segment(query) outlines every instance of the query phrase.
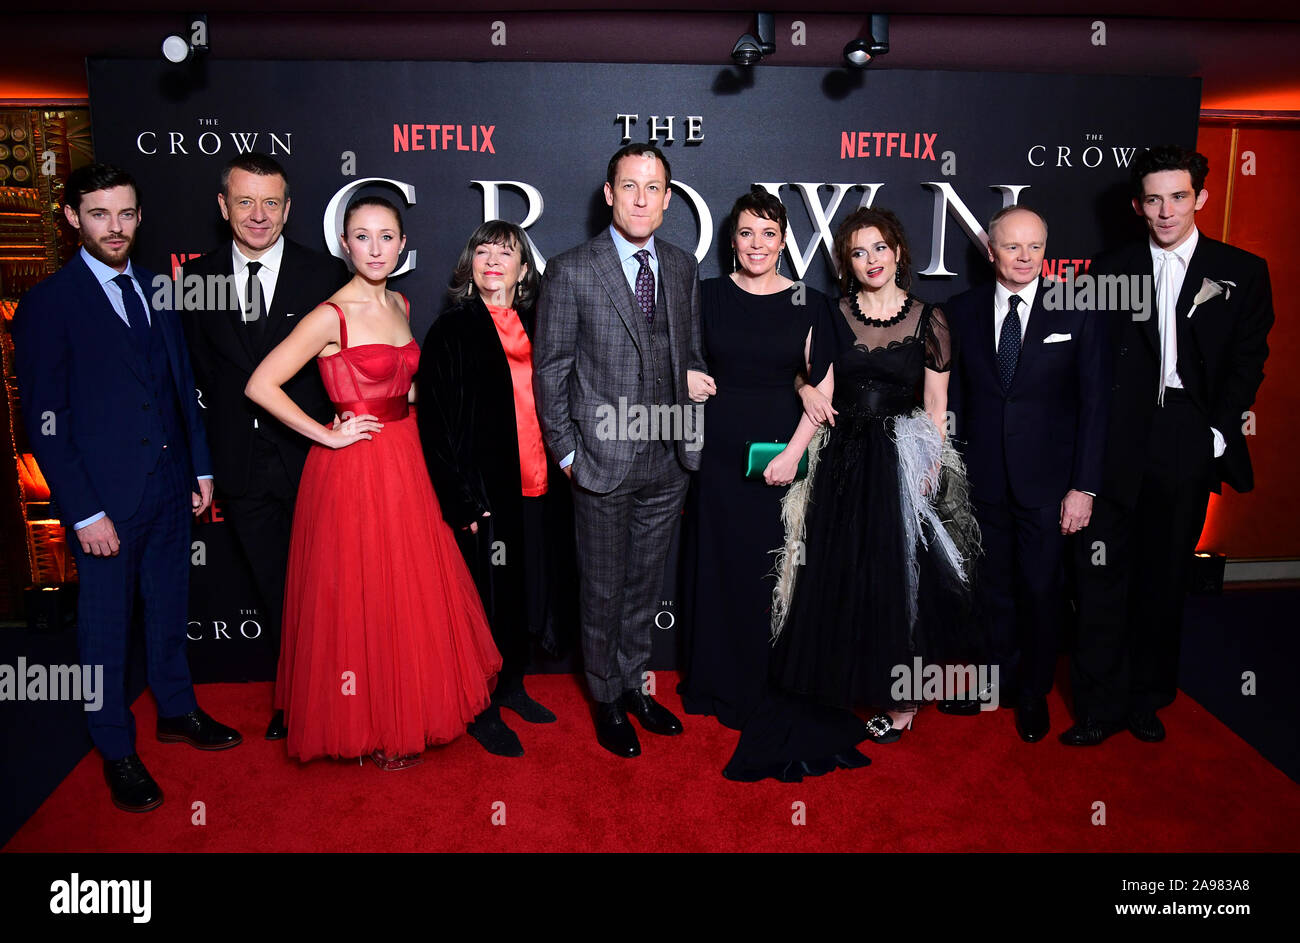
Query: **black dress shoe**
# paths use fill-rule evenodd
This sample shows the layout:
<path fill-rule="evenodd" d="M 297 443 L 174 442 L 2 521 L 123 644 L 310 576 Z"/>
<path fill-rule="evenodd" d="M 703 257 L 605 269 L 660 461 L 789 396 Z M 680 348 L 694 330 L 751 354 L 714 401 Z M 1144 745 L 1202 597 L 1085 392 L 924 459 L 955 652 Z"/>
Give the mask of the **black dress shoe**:
<path fill-rule="evenodd" d="M 265 739 L 271 741 L 285 739 L 287 736 L 287 726 L 285 720 L 285 716 L 283 710 L 278 710 L 274 712 L 266 730 Z"/>
<path fill-rule="evenodd" d="M 467 732 L 491 754 L 506 757 L 520 757 L 524 755 L 524 749 L 516 734 L 505 724 L 497 710 L 489 707 L 467 727 Z"/>
<path fill-rule="evenodd" d="M 1125 728 L 1123 724 L 1112 722 L 1102 722 L 1089 718 L 1081 718 L 1077 723 L 1062 734 L 1059 739 L 1061 743 L 1071 746 L 1094 746 L 1098 745 L 1111 736 Z"/>
<path fill-rule="evenodd" d="M 189 713 L 178 717 L 167 718 L 159 717 L 157 725 L 157 740 L 164 742 L 185 742 L 200 750 L 220 750 L 233 747 L 242 742 L 242 737 L 237 731 L 216 721 L 199 708 Z"/>
<path fill-rule="evenodd" d="M 650 732 L 663 735 L 675 735 L 681 733 L 683 728 L 681 722 L 667 709 L 657 703 L 650 696 L 637 689 L 624 692 L 618 703 L 626 711 L 636 717 L 644 729 Z"/>
<path fill-rule="evenodd" d="M 1019 703 L 1015 709 L 1015 722 L 1017 731 L 1023 741 L 1030 743 L 1038 742 L 1046 736 L 1050 728 L 1049 714 L 1045 698 L 1041 697 Z"/>
<path fill-rule="evenodd" d="M 947 700 L 938 702 L 937 708 L 940 713 L 958 716 L 973 716 L 980 713 L 980 701 L 973 699 L 965 699 L 961 700 Z"/>
<path fill-rule="evenodd" d="M 528 695 L 521 684 L 509 692 L 503 694 L 495 700 L 499 706 L 510 709 L 526 722 L 534 724 L 551 723 L 557 720 L 556 715 Z"/>
<path fill-rule="evenodd" d="M 1154 711 L 1146 710 L 1135 710 L 1130 713 L 1127 720 L 1128 728 L 1137 739 L 1146 742 L 1159 742 L 1165 739 L 1166 733 L 1164 726 Z"/>
<path fill-rule="evenodd" d="M 148 772 L 138 755 L 134 753 L 121 759 L 104 761 L 104 774 L 110 789 L 113 804 L 124 811 L 133 812 L 146 812 L 158 807 L 163 801 L 162 790 Z"/>
<path fill-rule="evenodd" d="M 597 702 L 595 706 L 594 717 L 598 743 L 603 747 L 616 755 L 629 758 L 639 756 L 641 751 L 638 739 L 632 726 L 619 702 Z"/>

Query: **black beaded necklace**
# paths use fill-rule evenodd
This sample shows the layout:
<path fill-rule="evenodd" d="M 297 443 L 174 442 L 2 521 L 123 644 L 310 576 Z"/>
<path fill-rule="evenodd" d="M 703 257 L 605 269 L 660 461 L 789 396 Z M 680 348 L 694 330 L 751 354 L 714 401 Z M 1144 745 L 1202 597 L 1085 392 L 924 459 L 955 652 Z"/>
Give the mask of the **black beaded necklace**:
<path fill-rule="evenodd" d="M 850 309 L 853 316 L 863 324 L 874 327 L 888 327 L 900 323 L 905 317 L 913 298 L 909 293 L 905 294 L 905 299 L 897 315 L 889 319 L 879 319 L 866 317 L 860 309 L 857 298 L 858 292 L 854 291 L 849 297 Z"/>

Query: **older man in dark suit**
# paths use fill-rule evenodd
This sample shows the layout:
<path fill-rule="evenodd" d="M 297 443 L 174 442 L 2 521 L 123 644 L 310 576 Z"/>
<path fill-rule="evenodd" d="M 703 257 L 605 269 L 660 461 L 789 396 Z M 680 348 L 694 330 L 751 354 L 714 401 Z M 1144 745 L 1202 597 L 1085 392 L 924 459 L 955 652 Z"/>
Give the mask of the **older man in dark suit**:
<path fill-rule="evenodd" d="M 1058 304 L 1041 276 L 1047 237 L 1047 223 L 1031 209 L 1013 206 L 997 212 L 988 226 L 990 256 L 997 280 L 954 297 L 945 308 L 960 353 L 950 403 L 956 417 L 955 437 L 963 441 L 976 514 L 985 546 L 979 581 L 993 659 L 999 664 L 1004 699 L 1015 706 L 1017 732 L 1025 742 L 1039 742 L 1050 729 L 1046 698 L 1054 680 L 1064 611 L 1063 599 L 1065 536 L 1087 525 L 1100 480 L 1105 428 L 1104 339 L 1099 315 Z"/>
<path fill-rule="evenodd" d="M 306 248 L 282 236 L 290 210 L 289 185 L 283 166 L 267 155 L 253 152 L 235 157 L 222 170 L 218 206 L 231 227 L 232 240 L 200 258 L 186 263 L 178 274 L 183 287 L 197 277 L 214 290 L 204 291 L 205 305 L 184 310 L 184 324 L 198 384 L 203 393 L 219 498 L 253 579 L 263 625 L 278 651 L 291 522 L 298 486 L 310 443 L 243 395 L 248 378 L 267 353 L 292 332 L 298 317 L 312 310 L 348 280 L 346 268 L 338 259 Z M 286 393 L 316 421 L 330 423 L 334 411 L 323 386 L 317 365 L 312 361 L 284 386 Z M 282 739 L 287 733 L 282 710 L 275 710 L 268 726 L 266 739 Z"/>
<path fill-rule="evenodd" d="M 81 252 L 59 271 L 32 289 L 19 304 L 13 327 L 23 413 L 35 453 L 70 535 L 79 575 L 78 644 L 83 664 L 104 666 L 102 707 L 87 714 L 91 738 L 101 753 L 113 803 L 125 811 L 144 812 L 161 805 L 164 796 L 135 751 L 135 719 L 126 700 L 126 659 L 136 597 L 142 602 L 149 684 L 158 705 L 157 738 L 214 751 L 239 744 L 240 733 L 215 721 L 197 706 L 186 656 L 186 638 L 191 516 L 208 508 L 213 487 L 210 462 L 182 331 L 173 313 L 151 302 L 156 295 L 153 276 L 131 263 L 130 256 L 141 214 L 135 181 L 124 170 L 102 163 L 76 170 L 67 180 L 64 213 L 81 238 Z"/>
<path fill-rule="evenodd" d="M 1241 493 L 1253 488 L 1253 475 L 1242 426 L 1262 381 L 1273 314 L 1268 267 L 1263 259 L 1198 232 L 1194 216 L 1206 201 L 1207 158 L 1177 146 L 1161 146 L 1137 156 L 1131 169 L 1133 209 L 1145 220 L 1148 237 L 1100 258 L 1092 270 L 1099 276 L 1118 276 L 1155 289 L 1130 291 L 1128 302 L 1110 305 L 1114 381 L 1103 476 L 1092 521 L 1078 546 L 1079 640 L 1072 671 L 1077 723 L 1060 738 L 1068 745 L 1093 746 L 1126 727 L 1141 741 L 1160 742 L 1166 734 L 1156 711 L 1175 700 L 1182 615 L 1192 559 L 1205 519 L 1209 495 L 1225 482 Z M 1153 297 L 1154 305 L 1137 306 L 1131 299 Z"/>
<path fill-rule="evenodd" d="M 582 644 L 588 685 L 594 700 L 598 742 L 616 755 L 637 756 L 641 747 L 626 715 L 632 712 L 646 730 L 669 735 L 681 732 L 681 723 L 645 690 L 652 627 L 673 525 L 682 510 L 688 471 L 698 468 L 701 430 L 690 400 L 703 401 L 711 387 L 700 351 L 698 266 L 690 254 L 654 237 L 670 199 L 670 168 L 661 151 L 650 145 L 633 144 L 620 149 L 609 162 L 603 195 L 612 210 L 612 225 L 597 237 L 550 260 L 540 300 L 534 346 L 534 385 L 546 442 L 572 481 L 581 583 Z"/>

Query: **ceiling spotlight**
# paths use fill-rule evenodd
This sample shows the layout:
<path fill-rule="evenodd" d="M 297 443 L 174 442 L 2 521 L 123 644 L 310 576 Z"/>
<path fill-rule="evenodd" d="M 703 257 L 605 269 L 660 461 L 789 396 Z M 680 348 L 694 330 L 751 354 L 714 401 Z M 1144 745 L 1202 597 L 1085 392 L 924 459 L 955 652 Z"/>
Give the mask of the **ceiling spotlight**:
<path fill-rule="evenodd" d="M 733 46 L 731 57 L 737 65 L 752 66 L 766 56 L 774 53 L 776 49 L 775 38 L 774 13 L 757 13 L 757 37 L 749 33 L 742 35 Z"/>
<path fill-rule="evenodd" d="M 173 63 L 179 64 L 197 54 L 209 52 L 207 15 L 196 15 L 191 17 L 188 26 L 189 35 L 187 39 L 184 35 L 176 34 L 167 36 L 162 43 L 162 51 L 164 58 Z"/>
<path fill-rule="evenodd" d="M 875 58 L 889 52 L 889 38 L 888 34 L 889 18 L 888 14 L 872 14 L 869 38 L 855 38 L 844 47 L 843 55 L 849 64 L 857 68 L 865 68 Z"/>

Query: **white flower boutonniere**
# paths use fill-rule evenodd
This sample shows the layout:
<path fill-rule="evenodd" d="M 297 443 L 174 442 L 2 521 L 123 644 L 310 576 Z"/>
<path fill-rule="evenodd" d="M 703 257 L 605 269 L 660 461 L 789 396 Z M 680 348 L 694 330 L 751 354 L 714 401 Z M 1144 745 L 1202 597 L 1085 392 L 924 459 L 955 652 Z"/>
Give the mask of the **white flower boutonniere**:
<path fill-rule="evenodd" d="M 1235 282 L 1226 280 L 1215 280 L 1208 278 L 1203 278 L 1202 285 L 1193 300 L 1193 305 L 1187 315 L 1189 319 L 1199 305 L 1222 294 L 1227 301 L 1230 297 L 1230 287 L 1236 287 Z"/>

